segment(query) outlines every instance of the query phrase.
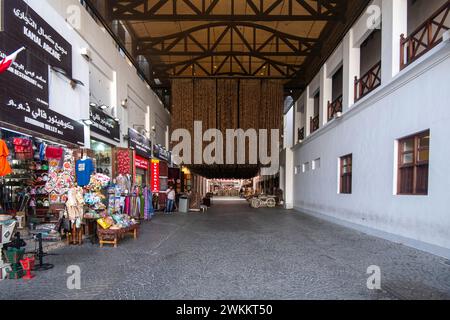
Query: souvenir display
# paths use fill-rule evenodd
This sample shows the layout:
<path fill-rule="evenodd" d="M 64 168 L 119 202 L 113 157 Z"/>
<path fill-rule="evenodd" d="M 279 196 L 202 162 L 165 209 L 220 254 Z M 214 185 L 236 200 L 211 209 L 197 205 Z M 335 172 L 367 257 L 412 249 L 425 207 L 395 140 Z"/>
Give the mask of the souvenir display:
<path fill-rule="evenodd" d="M 108 186 L 111 180 L 109 176 L 104 175 L 104 174 L 97 173 L 93 175 L 92 175 L 90 179 L 90 182 L 87 188 L 89 190 L 92 192 L 99 192 L 104 188 Z"/>
<path fill-rule="evenodd" d="M 141 179 L 142 183 L 137 184 L 132 164 L 136 162 L 133 153 L 126 149 L 115 151 L 99 144 L 95 150 L 79 149 L 71 149 L 37 139 L 12 133 L 3 134 L 3 129 L 0 144 L 0 210 L 13 214 L 23 212 L 26 219 L 26 225 L 33 234 L 40 233 L 44 241 L 61 241 L 63 236 L 69 244 L 83 244 L 83 235 L 97 235 L 102 246 L 107 236 L 102 231 L 111 234 L 117 239 L 122 239 L 124 234 L 131 233 L 136 237 L 140 219 L 150 220 L 154 213 L 151 188 L 144 183 L 149 180 L 149 173 L 144 169 Z M 148 159 L 140 158 L 141 168 L 146 163 L 150 163 Z M 117 175 L 113 177 L 113 168 Z"/>

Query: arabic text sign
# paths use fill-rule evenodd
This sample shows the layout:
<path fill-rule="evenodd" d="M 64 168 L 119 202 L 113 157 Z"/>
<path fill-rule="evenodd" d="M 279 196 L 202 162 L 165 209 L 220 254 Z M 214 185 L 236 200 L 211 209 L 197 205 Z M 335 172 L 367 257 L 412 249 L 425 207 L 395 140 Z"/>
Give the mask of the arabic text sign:
<path fill-rule="evenodd" d="M 148 159 L 151 158 L 152 154 L 151 142 L 146 136 L 139 134 L 136 130 L 130 129 L 129 130 L 129 147 L 135 149 L 137 154 L 143 157 Z"/>
<path fill-rule="evenodd" d="M 78 122 L 64 116 L 49 109 L 41 107 L 28 99 L 17 94 L 3 90 L 0 93 L 0 121 L 31 130 L 63 141 L 82 146 L 84 145 L 84 126 Z"/>
<path fill-rule="evenodd" d="M 71 78 L 72 74 L 72 45 L 67 41 L 54 29 L 22 0 L 16 1 L 2 0 L 3 10 L 3 17 L 4 31 L 9 35 L 14 37 L 35 54 L 44 61 L 49 64 L 60 68 L 66 71 Z"/>
<path fill-rule="evenodd" d="M 19 54 L 16 60 L 8 70 L 8 71 L 0 75 L 0 84 L 3 88 L 7 87 L 24 93 L 40 106 L 49 107 L 49 66 L 43 63 L 29 51 L 24 51 Z M 1 60 L 21 47 L 20 43 L 4 33 L 0 33 L 0 58 Z"/>
<path fill-rule="evenodd" d="M 91 126 L 91 130 L 96 133 L 120 143 L 120 127 L 119 123 L 109 116 L 93 107 L 91 107 L 90 112 L 90 120 L 94 121 Z"/>
<path fill-rule="evenodd" d="M 172 155 L 170 151 L 166 150 L 159 146 L 155 145 L 154 148 L 154 157 L 159 158 L 157 159 L 163 160 L 169 163 L 171 163 L 172 157 Z"/>

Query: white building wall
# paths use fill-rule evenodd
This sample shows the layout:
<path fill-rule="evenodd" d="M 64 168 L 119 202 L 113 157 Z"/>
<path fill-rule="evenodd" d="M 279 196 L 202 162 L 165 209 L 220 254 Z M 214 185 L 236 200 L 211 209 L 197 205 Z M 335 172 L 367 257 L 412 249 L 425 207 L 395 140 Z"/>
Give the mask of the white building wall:
<path fill-rule="evenodd" d="M 341 43 L 303 93 L 296 105 L 305 104 L 306 115 L 297 114 L 295 118 L 295 129 L 306 127 L 306 139 L 300 144 L 297 140 L 293 150 L 293 204 L 297 211 L 314 215 L 372 234 L 405 244 L 446 257 L 450 257 L 450 216 L 448 212 L 450 201 L 448 194 L 450 187 L 447 170 L 450 151 L 446 142 L 450 134 L 448 123 L 450 117 L 448 85 L 450 81 L 450 43 L 443 43 L 404 70 L 399 70 L 399 46 L 400 34 L 406 31 L 406 0 L 374 0 L 369 8 L 352 27 Z M 431 152 L 429 176 L 429 196 L 397 196 L 397 139 L 431 129 Z M 354 78 L 360 76 L 360 45 L 372 31 L 370 21 L 376 12 L 377 7 L 383 21 L 382 58 L 382 85 L 360 101 L 354 103 Z M 324 126 L 310 136 L 309 123 L 312 106 L 311 96 L 319 88 L 328 95 L 329 86 L 327 82 L 341 62 L 343 66 L 343 117 L 329 122 L 323 121 Z M 339 195 L 339 158 L 348 154 L 353 154 L 353 195 Z M 312 162 L 320 158 L 320 168 L 312 171 Z M 283 154 L 283 166 L 287 166 L 287 155 Z M 304 173 L 303 164 L 309 165 Z M 326 110 L 322 108 L 323 116 L 324 120 Z"/>
<path fill-rule="evenodd" d="M 138 76 L 136 68 L 130 63 L 124 54 L 120 52 L 112 37 L 102 28 L 98 25 L 77 0 L 27 0 L 31 7 L 49 21 L 53 27 L 61 33 L 73 45 L 74 77 L 83 81 L 86 85 L 79 97 L 67 96 L 65 91 L 51 89 L 51 102 L 55 101 L 55 105 L 61 105 L 63 101 L 75 101 L 79 106 L 79 114 L 73 110 L 67 111 L 67 115 L 77 116 L 80 114 L 89 115 L 89 102 L 99 103 L 94 100 L 100 100 L 104 103 L 111 106 L 110 114 L 119 118 L 121 126 L 122 136 L 126 134 L 129 127 L 138 126 L 143 126 L 150 132 L 152 127 L 164 127 L 170 123 L 170 115 L 156 95 L 147 84 Z M 157 133 L 154 138 L 154 142 L 165 145 L 165 132 Z M 91 60 L 89 63 L 80 53 L 81 48 L 89 48 L 91 55 Z M 122 108 L 122 103 L 125 99 L 129 99 L 126 108 Z M 89 96 L 90 80 L 92 84 L 91 89 L 95 96 Z M 127 147 L 127 141 L 122 139 L 122 146 Z M 67 23 L 66 19 L 71 22 L 75 22 L 75 25 Z M 164 124 L 158 124 L 156 119 Z M 108 103 L 102 100 L 109 100 Z"/>
<path fill-rule="evenodd" d="M 45 20 L 73 46 L 73 78 L 82 81 L 85 86 L 78 86 L 74 89 L 71 88 L 68 79 L 50 70 L 49 81 L 49 104 L 51 109 L 69 118 L 77 120 L 89 119 L 89 87 L 90 83 L 89 74 L 89 64 L 82 56 L 78 54 L 79 48 L 86 46 L 86 42 L 66 23 L 65 19 L 61 16 L 51 7 L 47 1 L 31 0 L 24 1 Z M 87 147 L 89 143 L 89 135 L 86 135 L 85 140 Z M 90 131 L 86 129 L 86 134 Z"/>
<path fill-rule="evenodd" d="M 444 256 L 450 257 L 450 206 L 448 168 L 450 153 L 448 146 L 450 111 L 448 104 L 450 93 L 447 86 L 450 82 L 450 43 L 444 43 L 400 73 L 389 83 L 377 89 L 367 97 L 357 103 L 340 119 L 334 121 L 302 143 L 294 147 L 294 166 L 300 166 L 317 158 L 321 158 L 321 168 L 315 171 L 299 172 L 294 179 L 294 205 L 297 210 L 327 218 L 378 235 Z M 397 165 L 396 140 L 429 129 L 431 130 L 431 149 L 429 187 L 429 196 L 399 196 L 395 194 Z M 353 153 L 353 195 L 343 195 L 338 193 L 338 157 Z"/>

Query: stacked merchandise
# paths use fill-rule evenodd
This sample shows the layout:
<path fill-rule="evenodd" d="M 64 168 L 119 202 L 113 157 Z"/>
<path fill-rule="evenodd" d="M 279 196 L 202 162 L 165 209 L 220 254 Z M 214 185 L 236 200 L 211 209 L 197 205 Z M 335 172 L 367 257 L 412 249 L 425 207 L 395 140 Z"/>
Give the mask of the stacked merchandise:
<path fill-rule="evenodd" d="M 13 134 L 5 134 L 5 140 L 0 140 L 0 177 L 3 177 L 0 184 L 0 205 L 6 213 L 14 214 L 20 211 L 25 211 L 28 207 L 30 200 L 30 193 L 34 178 L 34 172 L 32 166 L 34 155 L 34 145 L 32 140 L 28 137 L 18 137 Z"/>
<path fill-rule="evenodd" d="M 6 155 L 6 157 L 0 157 L 11 164 L 8 170 L 3 169 L 5 161 L 1 159 L 0 169 L 5 172 L 10 171 L 5 176 L 0 183 L 0 204 L 8 213 L 28 216 L 28 221 L 33 229 L 36 224 L 44 223 L 45 221 L 56 222 L 60 217 L 54 217 L 50 206 L 55 202 L 64 201 L 57 193 L 58 191 L 63 192 L 54 170 L 62 165 L 64 149 L 56 146 L 48 146 L 45 142 L 15 133 L 7 131 L 2 131 L 5 140 L 0 143 L 1 150 L 0 155 Z"/>
<path fill-rule="evenodd" d="M 33 212 L 33 216 L 37 216 L 39 214 L 46 213 L 50 207 L 49 198 L 49 193 L 45 190 L 45 186 L 49 179 L 49 167 L 47 162 L 43 161 L 33 162 L 30 167 L 30 170 L 34 172 L 32 186 L 29 193 L 31 198 L 29 205 Z"/>
<path fill-rule="evenodd" d="M 53 223 L 49 223 L 45 224 L 42 224 L 37 226 L 35 230 L 31 233 L 38 233 L 42 234 L 42 239 L 43 241 L 52 242 L 56 242 L 61 241 L 61 235 L 59 232 L 60 225 L 58 222 L 57 224 Z"/>
<path fill-rule="evenodd" d="M 109 184 L 111 179 L 107 176 L 103 174 L 97 173 L 93 175 L 92 174 L 89 185 L 85 189 L 84 201 L 89 207 L 89 213 L 85 214 L 85 218 L 96 218 L 100 216 L 99 213 L 104 211 L 108 208 L 104 203 L 106 198 L 102 192 Z"/>
<path fill-rule="evenodd" d="M 97 221 L 100 226 L 105 230 L 119 230 L 128 228 L 138 224 L 138 222 L 127 215 L 123 214 L 114 214 L 110 216 L 105 216 L 101 218 Z"/>
<path fill-rule="evenodd" d="M 131 176 L 127 175 L 120 175 L 114 180 L 115 184 L 111 185 L 108 190 L 108 213 L 111 214 L 121 213 L 130 216 L 135 219 L 140 220 L 140 219 L 151 220 L 154 214 L 154 210 L 152 200 L 153 195 L 149 186 L 144 187 L 136 186 L 132 187 L 131 180 Z"/>
<path fill-rule="evenodd" d="M 122 192 L 122 191 L 119 185 L 112 185 L 108 190 L 108 214 L 110 215 L 123 212 L 122 207 L 123 209 Z"/>

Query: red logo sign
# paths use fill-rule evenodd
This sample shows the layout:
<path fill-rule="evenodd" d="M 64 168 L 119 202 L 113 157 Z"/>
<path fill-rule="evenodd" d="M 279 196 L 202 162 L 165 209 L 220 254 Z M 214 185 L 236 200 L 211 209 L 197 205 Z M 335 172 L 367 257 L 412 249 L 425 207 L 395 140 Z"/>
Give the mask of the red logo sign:
<path fill-rule="evenodd" d="M 135 164 L 136 168 L 142 169 L 144 170 L 148 170 L 148 160 L 145 159 L 138 156 L 136 156 L 135 160 Z"/>
<path fill-rule="evenodd" d="M 160 190 L 160 161 L 156 160 L 152 160 L 151 163 L 151 182 L 152 192 L 154 193 L 158 193 Z"/>

